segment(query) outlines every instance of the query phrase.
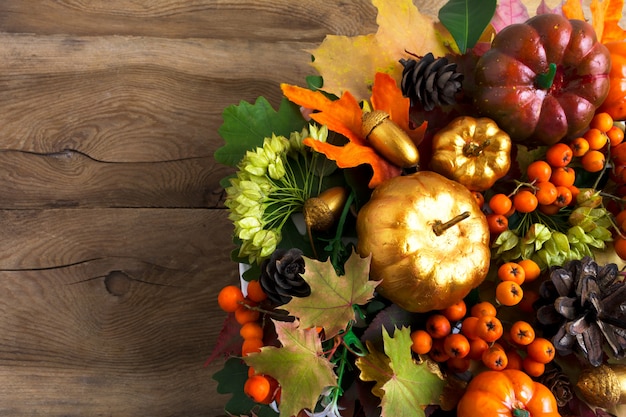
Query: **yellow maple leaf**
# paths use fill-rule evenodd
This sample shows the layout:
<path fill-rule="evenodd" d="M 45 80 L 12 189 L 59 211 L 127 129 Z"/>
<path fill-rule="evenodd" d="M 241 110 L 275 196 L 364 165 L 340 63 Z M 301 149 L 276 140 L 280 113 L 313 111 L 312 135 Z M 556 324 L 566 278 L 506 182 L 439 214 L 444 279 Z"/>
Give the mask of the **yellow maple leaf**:
<path fill-rule="evenodd" d="M 420 13 L 411 0 L 388 1 L 384 0 L 372 0 L 373 5 L 378 9 L 377 21 L 378 27 L 377 33 L 352 37 L 333 35 L 328 35 L 318 47 L 311 51 L 315 58 L 313 65 L 323 78 L 325 91 L 340 96 L 346 91 L 351 92 L 358 101 L 366 99 L 370 96 L 375 74 L 379 72 L 390 74 L 396 81 L 400 80 L 403 67 L 398 61 L 403 58 L 411 58 L 411 54 L 422 56 L 430 52 L 436 56 L 443 56 L 449 51 L 445 46 L 450 34 L 444 35 L 432 17 Z"/>

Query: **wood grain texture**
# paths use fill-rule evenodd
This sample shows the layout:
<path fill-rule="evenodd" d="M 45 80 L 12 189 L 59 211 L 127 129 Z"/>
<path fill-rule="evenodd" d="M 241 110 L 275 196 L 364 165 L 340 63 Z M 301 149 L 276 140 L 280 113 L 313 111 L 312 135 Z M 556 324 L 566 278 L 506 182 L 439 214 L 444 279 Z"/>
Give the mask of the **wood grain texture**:
<path fill-rule="evenodd" d="M 217 394 L 211 375 L 221 367 L 221 362 L 202 367 L 217 340 L 225 315 L 217 308 L 216 294 L 224 285 L 237 282 L 236 267 L 229 261 L 232 227 L 223 208 L 223 191 L 218 182 L 233 170 L 214 163 L 213 154 L 222 144 L 218 132 L 224 107 L 264 96 L 275 106 L 280 102 L 280 82 L 303 85 L 305 77 L 313 73 L 309 52 L 328 34 L 357 35 L 376 31 L 376 11 L 369 0 L 337 1 L 245 0 L 1 0 L 0 5 L 0 287 L 0 406 L 0 416 L 154 416 L 221 416 L 228 397 Z M 433 15 L 445 0 L 415 0 L 421 12 Z"/>
<path fill-rule="evenodd" d="M 219 362 L 207 368 L 202 367 L 220 330 L 224 316 L 215 310 L 216 294 L 224 283 L 236 281 L 236 274 L 229 261 L 230 231 L 224 210 L 144 209 L 50 209 L 46 210 L 0 210 L 0 227 L 4 231 L 0 259 L 0 279 L 3 295 L 0 307 L 0 376 L 6 389 L 0 391 L 0 415 L 134 416 L 139 415 L 204 416 L 220 414 L 221 404 L 210 375 L 220 367 Z"/>

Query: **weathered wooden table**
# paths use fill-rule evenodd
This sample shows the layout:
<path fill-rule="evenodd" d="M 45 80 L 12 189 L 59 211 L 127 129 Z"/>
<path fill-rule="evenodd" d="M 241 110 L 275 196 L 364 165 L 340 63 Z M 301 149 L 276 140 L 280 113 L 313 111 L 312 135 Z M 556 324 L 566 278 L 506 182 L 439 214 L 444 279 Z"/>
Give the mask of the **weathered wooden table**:
<path fill-rule="evenodd" d="M 236 268 L 229 260 L 231 233 L 218 181 L 230 171 L 212 160 L 213 151 L 222 144 L 217 132 L 224 107 L 263 95 L 276 105 L 280 99 L 279 82 L 303 85 L 305 76 L 313 73 L 306 50 L 314 48 L 328 33 L 353 35 L 375 31 L 375 10 L 368 0 L 351 1 L 239 0 L 227 1 L 193 0 L 4 0 L 0 1 L 0 367 L 0 416 L 217 416 L 228 398 L 218 395 L 211 376 L 222 364 L 203 365 L 214 346 L 225 315 L 217 308 L 216 295 L 221 287 L 237 280 Z M 442 1 L 419 1 L 421 11 L 433 13 Z"/>

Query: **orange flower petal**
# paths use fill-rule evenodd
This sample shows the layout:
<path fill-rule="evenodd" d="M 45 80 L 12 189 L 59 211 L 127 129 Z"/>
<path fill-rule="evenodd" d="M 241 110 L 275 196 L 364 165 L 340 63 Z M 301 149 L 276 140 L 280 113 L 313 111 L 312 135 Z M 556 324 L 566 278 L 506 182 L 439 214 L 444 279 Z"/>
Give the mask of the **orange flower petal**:
<path fill-rule="evenodd" d="M 385 180 L 400 175 L 401 169 L 382 158 L 373 148 L 366 146 L 361 146 L 354 143 L 350 142 L 343 146 L 336 146 L 326 142 L 318 141 L 312 138 L 307 138 L 302 142 L 316 151 L 324 154 L 329 159 L 336 161 L 338 167 L 343 168 L 351 168 L 363 164 L 369 164 L 373 170 L 373 175 L 368 184 L 369 188 L 374 188 Z"/>

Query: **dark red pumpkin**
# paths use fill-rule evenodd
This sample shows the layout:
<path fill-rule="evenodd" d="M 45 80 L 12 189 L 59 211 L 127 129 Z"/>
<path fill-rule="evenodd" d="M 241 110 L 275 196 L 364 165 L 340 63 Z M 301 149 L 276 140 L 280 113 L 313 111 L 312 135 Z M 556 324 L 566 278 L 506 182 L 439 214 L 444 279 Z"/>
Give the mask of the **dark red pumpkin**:
<path fill-rule="evenodd" d="M 609 88 L 610 54 L 606 47 L 599 42 L 591 25 L 581 20 L 570 20 L 557 14 L 543 14 L 533 17 L 524 23 L 509 25 L 496 35 L 489 50 L 478 60 L 475 70 L 475 80 L 474 103 L 480 114 L 491 118 L 518 143 L 552 144 L 579 133 L 587 127 L 596 110 L 606 98 Z"/>

